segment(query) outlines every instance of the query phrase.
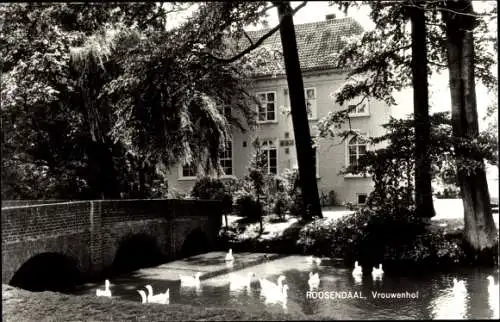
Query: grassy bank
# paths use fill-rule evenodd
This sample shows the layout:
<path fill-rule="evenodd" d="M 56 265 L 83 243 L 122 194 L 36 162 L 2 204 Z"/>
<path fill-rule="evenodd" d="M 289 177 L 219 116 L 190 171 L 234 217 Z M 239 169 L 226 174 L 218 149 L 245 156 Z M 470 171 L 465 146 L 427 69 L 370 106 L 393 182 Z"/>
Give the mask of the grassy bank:
<path fill-rule="evenodd" d="M 52 292 L 42 292 L 34 293 L 2 284 L 2 321 L 9 321 L 129 321 L 191 321 L 202 320 L 207 321 L 240 320 L 306 320 L 310 319 L 303 316 L 294 316 L 286 314 L 263 312 L 246 312 L 243 306 L 240 310 L 220 307 L 207 307 L 176 304 L 165 305 L 153 304 L 144 304 L 114 299 L 90 296 L 80 296 L 68 295 Z"/>

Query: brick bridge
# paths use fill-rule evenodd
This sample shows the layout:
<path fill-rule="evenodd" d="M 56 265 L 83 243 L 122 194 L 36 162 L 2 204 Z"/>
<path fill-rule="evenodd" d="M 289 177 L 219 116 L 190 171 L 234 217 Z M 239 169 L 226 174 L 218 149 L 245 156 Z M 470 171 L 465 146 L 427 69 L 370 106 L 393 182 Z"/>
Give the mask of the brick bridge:
<path fill-rule="evenodd" d="M 187 200 L 106 200 L 82 201 L 7 207 L 2 208 L 1 218 L 2 230 L 2 283 L 11 284 L 13 278 L 20 269 L 28 263 L 45 254 L 50 254 L 70 260 L 81 275 L 87 277 L 98 276 L 111 270 L 119 262 L 142 253 L 151 253 L 151 248 L 155 248 L 158 255 L 163 262 L 185 256 L 186 245 L 200 245 L 202 251 L 213 250 L 216 246 L 217 235 L 222 223 L 220 203 L 213 201 Z M 135 245 L 149 239 L 150 244 Z"/>

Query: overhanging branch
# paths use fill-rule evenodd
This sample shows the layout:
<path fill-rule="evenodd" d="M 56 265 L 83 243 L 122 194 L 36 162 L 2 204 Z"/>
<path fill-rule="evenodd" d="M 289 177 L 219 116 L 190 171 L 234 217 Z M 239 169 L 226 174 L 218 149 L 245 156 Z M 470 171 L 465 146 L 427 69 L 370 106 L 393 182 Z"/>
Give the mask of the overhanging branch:
<path fill-rule="evenodd" d="M 262 44 L 265 40 L 271 36 L 277 31 L 279 30 L 281 23 L 281 19 L 280 21 L 275 27 L 270 30 L 258 40 L 254 43 L 241 52 L 234 56 L 230 58 L 225 58 L 217 57 L 212 54 L 209 52 L 207 52 L 208 55 L 214 59 L 220 62 L 231 63 L 236 61 L 253 50 L 255 49 Z M 292 10 L 292 16 L 307 4 L 307 1 L 303 1 L 299 6 Z M 249 35 L 244 34 L 247 36 Z"/>

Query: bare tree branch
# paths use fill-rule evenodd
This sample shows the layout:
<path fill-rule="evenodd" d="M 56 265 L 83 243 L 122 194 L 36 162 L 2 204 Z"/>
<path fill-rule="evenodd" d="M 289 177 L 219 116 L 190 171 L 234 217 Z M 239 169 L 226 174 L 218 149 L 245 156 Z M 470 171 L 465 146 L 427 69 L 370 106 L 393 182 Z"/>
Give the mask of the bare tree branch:
<path fill-rule="evenodd" d="M 469 13 L 459 12 L 448 8 L 437 6 L 428 8 L 428 4 L 430 3 L 424 3 L 424 6 L 422 6 L 411 4 L 405 4 L 402 6 L 407 7 L 411 7 L 420 9 L 425 10 L 437 10 L 450 12 L 457 15 L 468 16 L 479 18 L 486 17 L 490 15 L 487 13 L 481 14 L 473 13 Z M 435 1 L 438 2 L 440 1 Z"/>
<path fill-rule="evenodd" d="M 221 62 L 230 63 L 236 61 L 262 44 L 265 40 L 271 36 L 277 31 L 279 30 L 281 23 L 281 19 L 280 22 L 273 28 L 264 35 L 258 40 L 254 43 L 241 52 L 234 56 L 230 58 L 223 58 L 217 57 L 212 54 L 209 52 L 207 52 L 208 55 L 214 59 Z M 292 11 L 292 15 L 293 15 L 297 12 L 303 7 L 307 4 L 307 1 L 304 1 Z"/>
<path fill-rule="evenodd" d="M 442 68 L 448 68 L 448 65 L 446 64 L 442 64 L 434 61 L 428 60 L 428 62 L 431 66 L 432 65 Z"/>
<path fill-rule="evenodd" d="M 246 31 L 243 31 L 243 32 L 245 36 L 249 41 L 252 46 L 254 45 L 253 41 Z"/>
<path fill-rule="evenodd" d="M 161 16 L 165 16 L 171 13 L 178 12 L 185 10 L 185 8 L 181 5 L 177 4 L 173 4 L 173 5 L 172 9 L 168 10 L 163 9 L 162 7 L 158 8 L 158 12 L 151 17 L 144 21 L 139 24 L 139 28 L 142 29 L 146 27 L 150 22 Z M 134 15 L 133 20 L 135 17 Z"/>
<path fill-rule="evenodd" d="M 275 7 L 275 4 L 272 5 L 267 7 L 258 12 L 257 15 L 260 15 L 266 12 L 266 11 Z"/>

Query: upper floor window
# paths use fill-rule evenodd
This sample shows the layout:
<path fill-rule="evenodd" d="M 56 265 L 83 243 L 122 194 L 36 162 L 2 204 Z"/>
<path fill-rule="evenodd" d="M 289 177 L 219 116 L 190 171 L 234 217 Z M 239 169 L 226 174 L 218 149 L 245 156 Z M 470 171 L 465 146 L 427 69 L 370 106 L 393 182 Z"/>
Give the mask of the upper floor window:
<path fill-rule="evenodd" d="M 356 104 L 349 104 L 347 108 L 352 109 L 350 113 L 349 114 L 350 117 L 363 116 L 368 116 L 369 114 L 368 103 L 364 102 L 358 105 Z"/>
<path fill-rule="evenodd" d="M 268 170 L 268 173 L 277 174 L 277 148 L 275 143 L 271 140 L 264 140 L 261 145 L 262 152 L 264 153 L 266 162 L 266 166 Z"/>
<path fill-rule="evenodd" d="M 220 158 L 219 156 L 221 166 L 223 170 L 223 175 L 233 175 L 233 168 L 232 147 L 232 142 L 233 141 L 230 140 L 226 141 L 226 143 L 225 150 L 221 151 Z"/>
<path fill-rule="evenodd" d="M 366 154 L 368 146 L 368 140 L 366 139 L 367 135 L 366 133 L 358 133 L 358 135 L 353 136 L 348 142 L 347 166 L 352 165 L 357 163 L 360 157 Z"/>
<path fill-rule="evenodd" d="M 306 109 L 308 114 L 308 118 L 309 120 L 313 120 L 317 119 L 317 102 L 316 89 L 314 88 L 305 88 L 304 91 L 305 97 L 305 101 Z M 287 100 L 287 104 L 288 108 L 291 108 L 289 93 L 287 88 L 285 88 L 284 91 L 285 96 Z"/>
<path fill-rule="evenodd" d="M 258 117 L 257 121 L 262 123 L 265 122 L 273 122 L 277 121 L 276 102 L 276 92 L 269 91 L 271 92 L 260 92 L 256 94 L 258 99 L 260 103 L 257 108 Z"/>

